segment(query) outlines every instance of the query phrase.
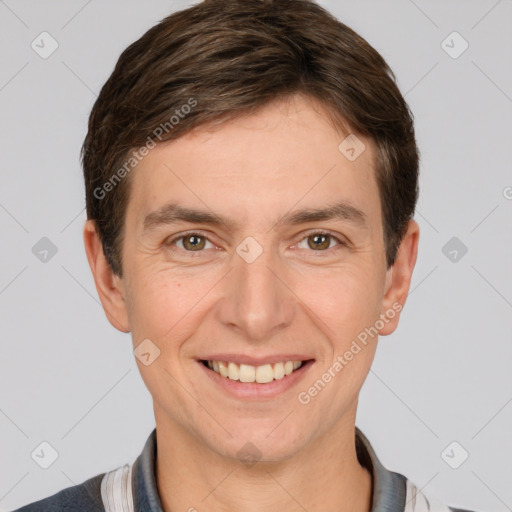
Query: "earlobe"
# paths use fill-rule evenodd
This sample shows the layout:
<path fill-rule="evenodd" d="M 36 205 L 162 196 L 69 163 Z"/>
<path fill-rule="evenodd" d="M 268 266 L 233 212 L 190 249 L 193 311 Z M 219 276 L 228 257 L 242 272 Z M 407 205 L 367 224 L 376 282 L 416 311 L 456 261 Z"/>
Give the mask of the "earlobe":
<path fill-rule="evenodd" d="M 125 293 L 122 279 L 114 275 L 110 266 L 105 257 L 102 245 L 97 232 L 94 220 L 87 220 L 84 226 L 83 237 L 87 258 L 92 272 L 98 294 L 106 315 L 110 323 L 118 330 L 125 333 L 130 332 L 128 315 L 125 298 Z"/>
<path fill-rule="evenodd" d="M 410 219 L 407 231 L 398 249 L 395 261 L 391 268 L 387 272 L 386 277 L 385 292 L 382 304 L 381 318 L 384 316 L 384 327 L 378 331 L 380 335 L 387 335 L 392 333 L 397 327 L 401 311 L 406 301 L 410 286 L 413 271 L 416 263 L 419 240 L 419 226 L 416 221 Z"/>

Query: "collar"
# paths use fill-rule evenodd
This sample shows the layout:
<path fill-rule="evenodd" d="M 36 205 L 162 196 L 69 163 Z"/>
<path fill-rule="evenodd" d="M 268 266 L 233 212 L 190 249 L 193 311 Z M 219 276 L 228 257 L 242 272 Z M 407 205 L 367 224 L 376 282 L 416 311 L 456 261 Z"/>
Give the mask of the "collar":
<path fill-rule="evenodd" d="M 361 465 L 369 470 L 372 477 L 372 503 L 370 512 L 404 512 L 406 496 L 406 479 L 403 475 L 390 471 L 382 465 L 368 440 L 356 425 L 355 429 L 357 457 Z M 156 484 L 156 427 L 149 436 L 142 451 L 133 464 L 133 479 L 132 483 L 134 496 L 134 512 L 163 512 L 162 506 Z"/>

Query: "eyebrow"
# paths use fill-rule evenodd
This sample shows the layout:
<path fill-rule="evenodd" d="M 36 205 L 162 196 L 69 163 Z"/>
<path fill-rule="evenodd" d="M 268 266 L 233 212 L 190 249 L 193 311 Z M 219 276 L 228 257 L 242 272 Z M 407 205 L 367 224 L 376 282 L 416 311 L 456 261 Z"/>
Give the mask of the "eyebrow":
<path fill-rule="evenodd" d="M 237 221 L 228 219 L 205 210 L 184 207 L 175 203 L 169 203 L 150 213 L 143 219 L 143 232 L 152 230 L 160 226 L 174 224 L 182 222 L 206 224 L 224 228 L 231 231 L 236 231 L 240 229 L 241 223 Z M 367 215 L 362 211 L 347 202 L 343 201 L 320 209 L 307 208 L 287 213 L 278 219 L 274 226 L 295 225 L 312 222 L 335 220 L 346 221 L 361 227 L 367 227 Z"/>

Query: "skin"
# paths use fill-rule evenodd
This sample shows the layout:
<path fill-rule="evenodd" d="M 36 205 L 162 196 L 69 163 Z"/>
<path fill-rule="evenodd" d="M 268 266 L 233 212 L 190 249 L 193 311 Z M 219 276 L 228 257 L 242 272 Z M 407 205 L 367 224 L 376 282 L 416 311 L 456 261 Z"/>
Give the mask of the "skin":
<path fill-rule="evenodd" d="M 105 259 L 93 222 L 87 221 L 84 230 L 86 252 L 104 310 L 111 324 L 122 332 L 132 332 L 133 346 L 148 338 L 160 349 L 160 356 L 147 366 L 136 360 L 143 379 L 153 397 L 158 449 L 156 471 L 158 487 L 164 511 L 238 511 L 247 512 L 304 511 L 370 511 L 372 485 L 370 473 L 357 462 L 354 429 L 359 392 L 371 367 L 377 344 L 377 335 L 306 405 L 299 403 L 297 394 L 306 390 L 346 352 L 357 336 L 397 304 L 404 305 L 417 255 L 419 227 L 411 220 L 392 268 L 386 266 L 381 208 L 374 168 L 375 147 L 372 141 L 359 135 L 367 149 L 352 163 L 337 148 L 346 135 L 329 123 L 320 103 L 298 95 L 274 102 L 256 113 L 212 127 L 203 126 L 176 140 L 157 145 L 133 172 L 122 250 L 123 278 L 113 275 Z M 256 356 L 299 352 L 316 360 L 298 384 L 270 400 L 244 400 L 230 396 L 207 378 L 196 358 L 216 351 Z M 164 224 L 144 233 L 143 221 L 147 214 L 170 201 L 208 211 L 241 222 L 234 231 L 198 223 Z M 275 223 L 280 216 L 300 208 L 320 208 L 343 199 L 364 213 L 366 225 L 339 219 L 289 226 Z M 235 252 L 238 245 L 250 235 L 264 250 L 254 262 L 248 263 Z M 261 452 L 261 459 L 251 466 L 241 461 L 238 452 L 249 441 Z M 198 252 L 182 239 L 169 241 L 189 229 L 206 238 Z M 334 236 L 319 250 L 312 242 L 314 233 L 328 231 Z M 378 331 L 387 336 L 397 328 L 399 312 Z"/>

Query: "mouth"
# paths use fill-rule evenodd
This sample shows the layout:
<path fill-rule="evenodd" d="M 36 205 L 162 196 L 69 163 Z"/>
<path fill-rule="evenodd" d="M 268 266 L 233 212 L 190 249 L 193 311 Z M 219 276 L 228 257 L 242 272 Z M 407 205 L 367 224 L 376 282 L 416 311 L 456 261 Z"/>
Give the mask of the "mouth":
<path fill-rule="evenodd" d="M 285 360 L 257 365 L 241 364 L 232 361 L 212 360 L 199 360 L 205 367 L 223 377 L 236 382 L 251 384 L 251 383 L 266 384 L 284 379 L 296 372 L 301 368 L 314 360 Z"/>
<path fill-rule="evenodd" d="M 251 400 L 268 402 L 281 396 L 286 396 L 304 380 L 310 369 L 316 361 L 302 354 L 275 355 L 264 358 L 255 358 L 238 354 L 212 354 L 196 360 L 198 367 L 210 383 L 214 385 L 214 389 L 232 398 L 245 401 Z"/>

